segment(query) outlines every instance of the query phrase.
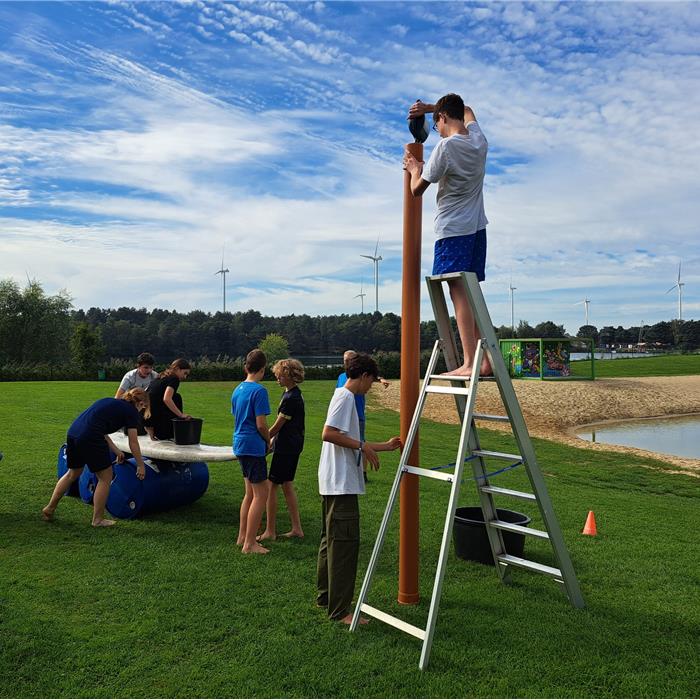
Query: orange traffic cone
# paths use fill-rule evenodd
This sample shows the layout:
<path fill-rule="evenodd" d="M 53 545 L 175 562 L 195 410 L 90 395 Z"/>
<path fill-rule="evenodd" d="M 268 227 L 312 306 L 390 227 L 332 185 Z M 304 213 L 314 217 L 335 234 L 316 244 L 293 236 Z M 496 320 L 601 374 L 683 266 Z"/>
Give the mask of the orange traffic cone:
<path fill-rule="evenodd" d="M 593 511 L 589 511 L 582 534 L 592 536 L 597 536 L 597 531 L 595 517 Z"/>

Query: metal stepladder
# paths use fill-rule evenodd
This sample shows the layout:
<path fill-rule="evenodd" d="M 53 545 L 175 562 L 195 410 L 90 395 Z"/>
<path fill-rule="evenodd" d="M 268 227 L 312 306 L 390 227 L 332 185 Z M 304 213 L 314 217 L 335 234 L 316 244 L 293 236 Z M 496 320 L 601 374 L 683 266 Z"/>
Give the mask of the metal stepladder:
<path fill-rule="evenodd" d="M 477 277 L 474 273 L 451 273 L 426 278 L 439 336 L 430 359 L 385 511 L 357 602 L 350 629 L 355 632 L 362 612 L 423 640 L 419 668 L 424 671 L 429 659 L 465 462 L 471 464 L 489 541 L 498 575 L 502 582 L 509 584 L 513 567 L 521 568 L 548 576 L 561 585 L 574 608 L 583 608 L 585 604 L 543 479 L 517 398 L 496 337 Z M 446 517 L 426 627 L 422 629 L 367 604 L 367 598 L 404 474 L 441 480 L 451 485 Z M 417 435 L 420 420 L 427 397 L 430 393 L 454 396 L 462 424 L 454 471 L 449 473 L 427 469 L 406 463 Z M 463 283 L 482 339 L 478 342 L 472 377 L 446 377 L 435 373 L 441 351 L 449 371 L 459 366 L 459 357 L 443 290 L 443 282 L 457 279 Z M 503 530 L 550 541 L 559 568 L 507 554 L 503 542 Z M 498 520 L 494 495 L 536 502 L 546 530 L 540 530 Z M 509 422 L 520 454 L 509 454 L 482 450 L 475 423 L 477 420 Z M 533 492 L 523 492 L 490 485 L 485 461 L 488 457 L 524 466 Z M 480 380 L 496 381 L 507 416 L 501 416 L 475 413 L 480 368 L 484 353 L 488 354 L 494 375 Z M 434 384 L 434 380 L 449 381 L 450 386 Z"/>

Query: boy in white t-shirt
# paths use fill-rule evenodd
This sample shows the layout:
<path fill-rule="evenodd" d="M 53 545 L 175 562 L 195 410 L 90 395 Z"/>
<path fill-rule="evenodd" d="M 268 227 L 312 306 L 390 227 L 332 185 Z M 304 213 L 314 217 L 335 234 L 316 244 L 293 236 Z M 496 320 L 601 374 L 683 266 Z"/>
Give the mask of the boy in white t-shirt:
<path fill-rule="evenodd" d="M 483 189 L 488 143 L 477 122 L 473 112 L 458 95 L 451 93 L 440 98 L 435 105 L 418 101 L 411 106 L 408 117 L 413 118 L 433 112 L 433 128 L 441 137 L 425 166 L 406 150 L 403 161 L 404 167 L 411 175 L 410 185 L 414 197 L 421 196 L 431 183 L 438 183 L 435 229 L 436 239 L 432 275 L 464 271 L 476 273 L 480 282 L 485 279 L 486 239 L 486 226 L 488 222 L 484 212 Z M 446 374 L 471 376 L 475 352 L 480 335 L 465 289 L 458 280 L 449 280 L 449 286 L 464 356 L 463 365 Z M 493 374 L 488 358 L 484 357 L 480 369 L 481 376 Z"/>
<path fill-rule="evenodd" d="M 394 437 L 385 442 L 371 443 L 361 440 L 359 422 L 355 401 L 355 394 L 365 395 L 379 378 L 376 362 L 367 354 L 357 354 L 349 360 L 346 368 L 348 379 L 343 387 L 337 388 L 330 403 L 322 435 L 323 441 L 318 471 L 319 491 L 322 497 L 323 520 L 317 570 L 317 606 L 327 608 L 330 619 L 350 624 L 352 618 L 350 606 L 353 597 L 359 550 L 359 506 L 357 496 L 365 492 L 362 463 L 364 457 L 375 471 L 380 467 L 377 452 L 395 450 L 401 447 L 400 437 Z"/>
<path fill-rule="evenodd" d="M 137 367 L 125 374 L 121 381 L 114 398 L 119 399 L 128 391 L 134 388 L 142 388 L 146 390 L 154 379 L 158 378 L 158 373 L 154 371 L 154 358 L 152 354 L 147 352 L 142 352 L 137 358 Z"/>

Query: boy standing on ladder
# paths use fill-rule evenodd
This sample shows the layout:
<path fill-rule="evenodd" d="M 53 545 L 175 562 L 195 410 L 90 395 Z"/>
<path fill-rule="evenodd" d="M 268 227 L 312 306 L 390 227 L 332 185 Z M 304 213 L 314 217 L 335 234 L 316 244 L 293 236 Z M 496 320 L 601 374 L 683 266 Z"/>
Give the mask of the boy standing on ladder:
<path fill-rule="evenodd" d="M 456 272 L 475 272 L 480 282 L 485 279 L 486 239 L 486 226 L 488 222 L 484 212 L 483 189 L 488 142 L 482 132 L 470 107 L 465 106 L 461 96 L 451 93 L 440 98 L 435 105 L 417 101 L 409 110 L 409 118 L 419 117 L 433 111 L 433 129 L 439 133 L 441 140 L 435 147 L 427 164 L 418 161 L 406 150 L 403 161 L 404 169 L 410 173 L 412 194 L 416 197 L 421 196 L 431 183 L 438 183 L 435 229 L 436 239 L 432 275 Z M 470 377 L 477 344 L 480 334 L 464 288 L 457 279 L 448 282 L 463 351 L 463 365 L 445 374 Z M 480 370 L 480 376 L 492 375 L 492 370 L 488 358 L 484 356 Z"/>
<path fill-rule="evenodd" d="M 366 491 L 361 462 L 366 458 L 375 470 L 380 467 L 377 452 L 397 450 L 401 445 L 400 437 L 394 437 L 385 442 L 368 443 L 361 439 L 355 396 L 366 394 L 374 382 L 380 381 L 376 362 L 368 355 L 359 353 L 349 358 L 346 368 L 348 378 L 344 386 L 336 389 L 330 403 L 322 435 L 323 440 L 318 471 L 319 491 L 322 498 L 322 529 L 317 568 L 317 606 L 327 608 L 330 619 L 350 624 L 352 617 L 350 609 L 356 579 L 360 537 L 359 510 L 358 496 Z"/>

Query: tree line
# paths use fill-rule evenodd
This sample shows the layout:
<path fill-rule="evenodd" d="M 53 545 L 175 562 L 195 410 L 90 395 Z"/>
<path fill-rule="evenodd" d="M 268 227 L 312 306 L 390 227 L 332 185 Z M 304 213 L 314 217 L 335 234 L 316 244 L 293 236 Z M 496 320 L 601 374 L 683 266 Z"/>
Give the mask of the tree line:
<path fill-rule="evenodd" d="M 13 280 L 1 280 L 0 285 L 0 365 L 43 363 L 55 365 L 70 364 L 88 371 L 112 358 L 130 362 L 145 349 L 154 354 L 160 366 L 176 357 L 219 359 L 241 358 L 269 334 L 277 334 L 286 340 L 290 354 L 297 356 L 320 355 L 339 355 L 348 348 L 368 352 L 400 352 L 401 317 L 392 313 L 374 313 L 315 316 L 304 314 L 266 316 L 257 311 L 207 313 L 200 311 L 181 313 L 173 310 L 124 307 L 113 309 L 75 309 L 67 291 L 47 296 L 40 283 L 30 280 L 23 289 Z M 639 328 L 581 326 L 577 337 L 593 337 L 596 346 L 626 345 L 641 342 L 689 351 L 700 347 L 700 321 L 672 321 Z M 534 326 L 521 320 L 514 334 L 508 325 L 495 328 L 499 338 L 565 337 L 564 326 L 546 320 Z M 437 336 L 435 321 L 426 321 L 420 327 L 421 349 L 430 350 Z"/>

